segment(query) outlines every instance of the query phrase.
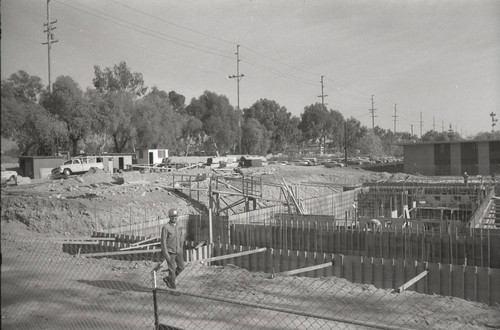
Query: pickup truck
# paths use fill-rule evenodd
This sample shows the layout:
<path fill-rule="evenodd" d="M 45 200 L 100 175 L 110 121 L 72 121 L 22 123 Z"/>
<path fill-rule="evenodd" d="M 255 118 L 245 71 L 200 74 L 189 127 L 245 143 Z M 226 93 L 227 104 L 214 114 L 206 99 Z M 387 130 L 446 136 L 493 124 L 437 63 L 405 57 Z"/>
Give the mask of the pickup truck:
<path fill-rule="evenodd" d="M 101 157 L 84 156 L 86 157 L 76 157 L 66 161 L 60 166 L 55 168 L 51 172 L 52 176 L 58 176 L 62 174 L 66 176 L 77 173 L 84 173 L 88 171 L 92 168 L 104 169 L 104 165 Z"/>
<path fill-rule="evenodd" d="M 2 165 L 1 168 L 1 184 L 2 186 L 7 185 L 11 182 L 16 184 L 16 180 L 18 175 L 16 171 L 14 171 L 6 170 Z"/>

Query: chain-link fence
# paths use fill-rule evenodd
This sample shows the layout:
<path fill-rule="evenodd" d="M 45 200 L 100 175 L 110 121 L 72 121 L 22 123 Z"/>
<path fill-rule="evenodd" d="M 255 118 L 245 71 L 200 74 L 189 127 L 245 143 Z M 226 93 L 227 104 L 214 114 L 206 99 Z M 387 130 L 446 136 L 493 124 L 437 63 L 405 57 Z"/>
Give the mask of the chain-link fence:
<path fill-rule="evenodd" d="M 218 243 L 213 232 L 211 245 L 209 231 L 199 232 L 196 240 L 185 244 L 186 269 L 177 277 L 177 290 L 170 290 L 162 280 L 168 273 L 167 268 L 155 269 L 161 260 L 157 231 L 126 233 L 125 228 L 113 232 L 106 230 L 78 237 L 50 237 L 25 230 L 20 223 L 2 221 L 2 271 L 1 275 L 2 329 L 143 329 L 328 329 L 374 328 L 389 329 L 479 329 L 500 324 L 500 274 L 496 268 L 415 260 L 399 255 L 363 256 L 350 247 L 349 234 L 330 233 L 332 251 L 324 244 L 320 249 L 308 230 L 277 226 L 278 221 L 246 226 L 248 241 L 239 238 L 238 244 L 230 240 Z M 210 228 L 210 219 L 201 215 L 180 218 L 189 240 L 192 228 Z M 276 238 L 284 233 L 289 233 L 289 244 L 277 246 Z M 463 247 L 477 249 L 482 239 L 476 238 L 476 245 Z M 343 246 L 342 253 L 337 253 L 335 246 Z M 157 229 L 163 224 L 158 220 Z"/>

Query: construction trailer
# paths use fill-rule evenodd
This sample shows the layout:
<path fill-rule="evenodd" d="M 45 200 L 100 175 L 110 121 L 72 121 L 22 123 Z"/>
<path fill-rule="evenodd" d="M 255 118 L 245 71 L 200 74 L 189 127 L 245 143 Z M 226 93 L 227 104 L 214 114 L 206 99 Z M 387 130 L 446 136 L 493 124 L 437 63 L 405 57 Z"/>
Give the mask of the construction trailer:
<path fill-rule="evenodd" d="M 249 156 L 242 156 L 240 159 L 240 163 L 242 167 L 261 167 L 265 165 L 265 161 L 266 161 L 264 157 L 260 157 L 256 156 L 257 157 Z"/>
<path fill-rule="evenodd" d="M 51 176 L 51 170 L 56 167 L 61 166 L 66 159 L 61 156 L 19 156 L 19 174 L 24 177 L 28 177 L 32 179 L 37 179 Z"/>
<path fill-rule="evenodd" d="M 467 172 L 468 175 L 500 175 L 500 140 L 477 140 L 438 142 L 412 143 L 406 143 L 402 144 L 404 153 L 404 172 L 412 174 L 418 173 L 423 175 L 432 176 L 459 176 Z"/>
<path fill-rule="evenodd" d="M 112 173 L 121 171 L 126 169 L 132 166 L 135 155 L 134 153 L 107 153 L 103 155 L 104 157 L 104 161 L 106 170 Z"/>
<path fill-rule="evenodd" d="M 139 149 L 136 153 L 137 164 L 140 165 L 144 165 L 151 166 L 158 165 L 162 163 L 164 159 L 169 157 L 168 149 Z"/>

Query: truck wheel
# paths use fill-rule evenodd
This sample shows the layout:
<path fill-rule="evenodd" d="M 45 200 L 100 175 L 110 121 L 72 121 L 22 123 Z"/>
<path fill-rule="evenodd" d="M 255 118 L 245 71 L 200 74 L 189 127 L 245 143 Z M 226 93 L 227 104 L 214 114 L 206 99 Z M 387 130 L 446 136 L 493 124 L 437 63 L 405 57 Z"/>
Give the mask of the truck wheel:
<path fill-rule="evenodd" d="M 8 186 L 10 184 L 15 183 L 16 178 L 14 177 L 16 176 L 12 176 L 4 182 L 5 183 L 1 185 L 4 186 Z"/>
<path fill-rule="evenodd" d="M 63 173 L 64 173 L 65 176 L 68 176 L 72 174 L 71 170 L 69 169 L 64 169 Z"/>

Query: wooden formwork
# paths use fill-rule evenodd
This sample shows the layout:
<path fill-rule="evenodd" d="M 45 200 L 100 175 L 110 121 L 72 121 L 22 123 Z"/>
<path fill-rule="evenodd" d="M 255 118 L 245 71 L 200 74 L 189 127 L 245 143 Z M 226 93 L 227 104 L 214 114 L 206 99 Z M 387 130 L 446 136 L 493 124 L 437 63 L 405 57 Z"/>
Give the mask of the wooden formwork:
<path fill-rule="evenodd" d="M 238 245 L 246 245 L 273 248 L 298 250 L 312 252 L 330 253 L 396 259 L 412 261 L 444 263 L 460 265 L 500 268 L 500 232 L 495 230 L 466 230 L 462 232 L 448 233 L 427 231 L 423 228 L 417 232 L 397 230 L 380 232 L 369 231 L 358 229 L 349 229 L 345 227 L 322 225 L 305 221 L 291 221 L 281 226 L 245 225 L 230 225 L 230 240 L 221 242 Z"/>
<path fill-rule="evenodd" d="M 316 278 L 333 276 L 346 279 L 354 283 L 373 285 L 378 288 L 389 289 L 397 289 L 424 271 L 428 271 L 427 275 L 406 290 L 419 292 L 417 293 L 451 296 L 484 303 L 490 305 L 500 304 L 500 269 L 481 267 L 391 259 L 337 254 L 275 249 L 268 249 L 262 254 L 252 254 L 236 258 L 226 259 L 213 262 L 214 265 L 224 266 L 231 264 L 253 271 L 274 274 L 328 263 L 332 263 L 332 267 L 322 267 L 311 271 L 301 272 L 297 276 L 312 277 Z M 221 256 L 256 249 L 255 247 L 225 244 L 214 244 L 213 249 L 213 256 Z"/>

